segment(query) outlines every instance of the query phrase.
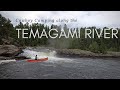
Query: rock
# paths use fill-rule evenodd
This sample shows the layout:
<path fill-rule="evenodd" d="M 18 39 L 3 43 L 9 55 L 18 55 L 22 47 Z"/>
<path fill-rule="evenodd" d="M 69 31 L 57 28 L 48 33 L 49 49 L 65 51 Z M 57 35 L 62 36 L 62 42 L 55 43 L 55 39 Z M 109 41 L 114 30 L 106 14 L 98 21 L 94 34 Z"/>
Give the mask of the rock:
<path fill-rule="evenodd" d="M 90 51 L 88 51 L 77 49 L 58 49 L 56 50 L 57 52 L 57 56 L 63 56 L 67 57 L 65 56 L 74 57 L 93 57 L 91 58 L 96 57 L 98 57 L 101 58 L 99 57 L 104 58 L 120 58 L 120 52 L 107 52 L 107 54 L 98 53 L 94 53 Z"/>
<path fill-rule="evenodd" d="M 12 57 L 8 57 L 0 56 L 0 60 L 8 60 L 12 59 Z"/>
<path fill-rule="evenodd" d="M 9 57 L 13 57 L 17 55 L 22 52 L 22 49 L 13 45 L 0 45 L 0 56 Z"/>
<path fill-rule="evenodd" d="M 15 56 L 15 59 L 18 60 L 31 59 L 24 56 Z"/>
<path fill-rule="evenodd" d="M 10 41 L 6 39 L 2 39 L 3 45 L 8 44 L 12 43 Z"/>
<path fill-rule="evenodd" d="M 11 45 L 14 41 L 14 39 L 10 37 L 6 38 L 8 39 L 3 38 L 1 39 L 4 46 L 5 45 Z"/>

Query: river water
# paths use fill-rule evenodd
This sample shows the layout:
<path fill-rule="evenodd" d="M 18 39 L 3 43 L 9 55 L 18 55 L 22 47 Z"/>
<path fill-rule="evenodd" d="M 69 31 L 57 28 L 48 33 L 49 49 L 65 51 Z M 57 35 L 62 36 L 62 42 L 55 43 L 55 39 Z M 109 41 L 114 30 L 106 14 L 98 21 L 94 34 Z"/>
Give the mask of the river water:
<path fill-rule="evenodd" d="M 5 63 L 1 63 L 0 66 L 0 79 L 120 79 L 120 61 L 119 59 L 111 58 L 107 59 L 93 58 L 78 58 L 58 57 L 56 56 L 56 52 L 52 50 L 46 49 L 36 48 L 38 49 L 28 48 L 23 50 L 25 51 L 19 56 L 26 56 L 33 59 L 35 58 L 35 55 L 38 55 L 38 58 L 44 57 L 48 57 L 48 61 L 34 63 L 26 62 L 26 60 L 20 60 L 14 61 L 16 60 L 9 62 Z"/>

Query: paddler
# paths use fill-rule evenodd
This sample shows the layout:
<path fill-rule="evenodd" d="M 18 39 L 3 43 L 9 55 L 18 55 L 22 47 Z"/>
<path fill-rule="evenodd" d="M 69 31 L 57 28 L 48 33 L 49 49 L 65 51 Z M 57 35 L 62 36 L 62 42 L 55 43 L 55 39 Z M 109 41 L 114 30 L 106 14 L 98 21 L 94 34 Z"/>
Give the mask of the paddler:
<path fill-rule="evenodd" d="M 37 60 L 37 54 L 35 57 L 35 60 Z"/>

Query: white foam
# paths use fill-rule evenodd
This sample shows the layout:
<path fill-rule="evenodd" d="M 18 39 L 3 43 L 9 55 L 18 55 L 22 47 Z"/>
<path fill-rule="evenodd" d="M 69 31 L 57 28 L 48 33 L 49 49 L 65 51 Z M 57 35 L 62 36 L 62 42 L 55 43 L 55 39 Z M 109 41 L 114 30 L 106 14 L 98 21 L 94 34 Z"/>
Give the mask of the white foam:
<path fill-rule="evenodd" d="M 17 61 L 14 59 L 12 60 L 0 60 L 0 64 L 12 62 L 13 62 Z"/>
<path fill-rule="evenodd" d="M 36 54 L 39 60 L 39 58 L 51 57 L 55 57 L 56 53 L 56 51 L 46 51 L 48 52 L 42 51 L 38 51 L 40 52 L 32 50 L 24 49 L 22 54 L 19 55 L 22 56 L 26 56 L 28 58 L 35 59 Z"/>
<path fill-rule="evenodd" d="M 68 62 L 68 63 L 74 61 L 72 59 L 68 58 L 62 58 L 54 57 L 50 57 L 48 61 L 45 62 L 57 63 L 61 63 Z"/>
<path fill-rule="evenodd" d="M 72 59 L 68 58 L 60 58 L 56 56 L 56 51 L 52 50 L 54 51 L 52 51 L 48 49 L 38 49 L 40 48 L 35 49 L 29 48 L 25 48 L 27 49 L 24 49 L 22 54 L 20 54 L 20 56 L 24 56 L 28 58 L 35 59 L 36 54 L 39 60 L 39 58 L 44 58 L 48 57 L 48 61 L 45 62 L 57 63 L 56 62 L 58 63 L 61 62 L 69 62 L 74 61 Z"/>

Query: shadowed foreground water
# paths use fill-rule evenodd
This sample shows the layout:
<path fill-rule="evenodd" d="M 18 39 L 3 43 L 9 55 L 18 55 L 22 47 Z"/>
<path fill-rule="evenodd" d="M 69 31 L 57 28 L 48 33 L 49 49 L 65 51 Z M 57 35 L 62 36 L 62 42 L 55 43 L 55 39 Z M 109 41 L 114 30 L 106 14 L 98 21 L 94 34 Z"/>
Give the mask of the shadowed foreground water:
<path fill-rule="evenodd" d="M 45 62 L 33 63 L 29 63 L 23 60 L 21 61 L 11 62 L 3 64 L 0 64 L 0 79 L 119 79 L 120 77 L 120 61 L 118 58 L 117 60 L 113 59 L 99 59 L 81 58 L 72 58 L 74 59 L 66 58 L 50 58 L 49 60 Z"/>

